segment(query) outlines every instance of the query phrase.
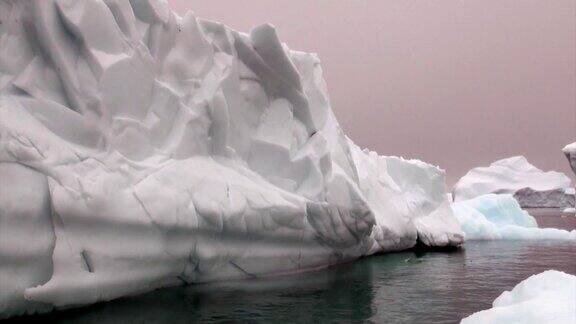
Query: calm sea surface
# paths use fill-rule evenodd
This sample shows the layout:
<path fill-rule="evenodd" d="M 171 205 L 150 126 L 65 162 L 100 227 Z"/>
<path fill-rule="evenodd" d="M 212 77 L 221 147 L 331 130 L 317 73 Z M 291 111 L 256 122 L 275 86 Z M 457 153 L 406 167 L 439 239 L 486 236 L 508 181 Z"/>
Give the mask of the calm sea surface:
<path fill-rule="evenodd" d="M 499 241 L 493 242 L 468 242 L 462 250 L 454 252 L 433 252 L 423 253 L 407 252 L 379 255 L 313 273 L 274 279 L 232 282 L 165 289 L 134 297 L 121 299 L 88 307 L 17 319 L 13 322 L 66 323 L 217 323 L 225 322 L 306 323 L 351 323 L 363 322 L 386 323 L 457 323 L 462 318 L 474 312 L 491 307 L 491 303 L 503 290 L 509 290 L 528 276 L 550 269 L 576 274 L 576 243 L 544 241 L 537 242 L 521 241 Z M 576 216 L 560 217 L 557 212 L 534 211 L 541 226 L 569 229 L 576 229 Z"/>

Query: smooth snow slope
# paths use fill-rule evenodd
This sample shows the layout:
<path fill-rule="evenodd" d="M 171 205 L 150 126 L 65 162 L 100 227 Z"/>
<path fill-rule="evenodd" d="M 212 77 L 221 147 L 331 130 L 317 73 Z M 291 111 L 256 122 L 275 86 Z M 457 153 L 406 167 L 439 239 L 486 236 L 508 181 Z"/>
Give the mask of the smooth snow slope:
<path fill-rule="evenodd" d="M 533 324 L 551 323 L 558 324 L 571 324 L 576 323 L 576 276 L 559 271 L 549 270 L 529 277 L 518 284 L 511 290 L 503 292 L 493 303 L 493 308 L 475 313 L 463 319 L 460 324 L 490 323 L 495 324 L 508 324 L 512 323 Z"/>
<path fill-rule="evenodd" d="M 458 220 L 465 235 L 465 240 L 576 240 L 576 230 L 569 231 L 553 228 L 539 228 L 535 219 L 527 212 L 523 210 L 513 196 L 506 194 L 487 194 L 468 200 L 453 203 L 452 207 L 454 214 Z"/>
<path fill-rule="evenodd" d="M 11 0 L 0 2 L 0 168 L 2 197 L 0 201 L 0 317 L 61 307 L 88 304 L 170 285 L 297 272 L 323 267 L 378 252 L 407 249 L 419 241 L 430 246 L 460 245 L 464 237 L 447 201 L 443 170 L 419 161 L 384 156 L 358 148 L 343 133 L 331 110 L 317 55 L 289 50 L 278 38 L 272 25 L 261 25 L 245 35 L 218 23 L 198 19 L 191 13 L 178 18 L 163 1 L 147 0 Z"/>
<path fill-rule="evenodd" d="M 513 194 L 522 207 L 574 207 L 574 190 L 571 186 L 571 180 L 563 173 L 552 171 L 545 172 L 532 165 L 522 155 L 495 161 L 488 167 L 478 167 L 471 170 L 456 183 L 453 190 L 454 201 L 460 201 L 491 193 L 500 194 Z"/>

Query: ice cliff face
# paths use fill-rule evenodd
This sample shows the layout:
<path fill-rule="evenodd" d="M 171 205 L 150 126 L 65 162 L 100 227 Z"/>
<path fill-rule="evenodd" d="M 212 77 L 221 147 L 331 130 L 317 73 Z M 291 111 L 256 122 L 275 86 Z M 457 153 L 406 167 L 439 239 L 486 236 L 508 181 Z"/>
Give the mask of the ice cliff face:
<path fill-rule="evenodd" d="M 322 267 L 378 252 L 410 248 L 419 241 L 430 246 L 461 245 L 463 235 L 445 196 L 444 171 L 423 162 L 383 156 L 358 148 L 343 133 L 331 109 L 317 55 L 289 50 L 278 38 L 272 25 L 263 25 L 244 35 L 221 24 L 197 19 L 191 12 L 179 18 L 162 1 L 84 0 L 0 1 L 0 115 L 0 317 L 61 307 L 87 304 L 170 285 L 290 273 Z"/>
<path fill-rule="evenodd" d="M 471 170 L 456 183 L 453 191 L 454 201 L 460 201 L 491 193 L 502 194 L 513 194 L 522 207 L 557 207 L 561 208 L 574 206 L 574 190 L 571 186 L 571 180 L 563 173 L 552 171 L 545 172 L 530 164 L 523 155 L 495 161 L 488 167 L 478 167 Z"/>

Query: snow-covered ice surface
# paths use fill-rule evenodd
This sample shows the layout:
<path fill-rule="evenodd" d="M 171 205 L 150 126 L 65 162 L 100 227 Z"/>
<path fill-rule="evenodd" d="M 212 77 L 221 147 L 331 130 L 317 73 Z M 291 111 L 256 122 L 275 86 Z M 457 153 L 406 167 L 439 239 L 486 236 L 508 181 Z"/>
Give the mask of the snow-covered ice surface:
<path fill-rule="evenodd" d="M 460 245 L 464 237 L 447 201 L 444 170 L 419 161 L 378 155 L 355 146 L 343 133 L 331 109 L 318 56 L 292 50 L 280 42 L 272 25 L 261 25 L 245 35 L 219 23 L 197 19 L 191 12 L 180 18 L 162 1 L 82 0 L 7 0 L 0 2 L 0 240 L 0 317 L 97 302 L 171 285 L 282 274 L 319 268 L 378 252 L 408 249 L 419 241 L 430 246 Z"/>
<path fill-rule="evenodd" d="M 452 208 L 456 217 L 460 223 L 462 229 L 465 235 L 465 240 L 576 240 L 576 230 L 569 231 L 555 228 L 539 228 L 535 218 L 525 211 L 521 209 L 518 203 L 511 194 L 487 194 L 472 199 L 453 203 Z"/>
<path fill-rule="evenodd" d="M 511 290 L 503 292 L 493 303 L 493 308 L 475 313 L 463 319 L 462 324 L 488 323 L 495 324 L 507 324 L 511 323 L 536 324 L 546 323 L 565 324 L 571 324 L 576 323 L 576 276 L 559 271 L 549 270 L 529 277 L 518 284 Z"/>
<path fill-rule="evenodd" d="M 506 194 L 513 194 L 523 208 L 533 208 L 550 207 L 559 208 L 574 207 L 575 202 L 574 189 L 571 184 L 571 180 L 563 173 L 552 171 L 545 172 L 532 165 L 522 155 L 495 161 L 488 167 L 478 167 L 471 170 L 456 183 L 453 190 L 454 201 L 460 201 L 470 199 L 487 193 Z"/>
<path fill-rule="evenodd" d="M 564 151 L 563 152 L 567 158 L 570 164 L 572 170 L 576 175 L 576 142 L 575 142 L 565 146 L 562 151 Z"/>

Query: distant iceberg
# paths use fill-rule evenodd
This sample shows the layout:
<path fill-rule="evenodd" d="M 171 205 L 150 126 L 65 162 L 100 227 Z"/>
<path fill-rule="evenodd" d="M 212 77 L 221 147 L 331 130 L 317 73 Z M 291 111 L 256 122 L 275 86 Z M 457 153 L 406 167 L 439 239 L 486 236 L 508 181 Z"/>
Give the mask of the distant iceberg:
<path fill-rule="evenodd" d="M 549 270 L 529 277 L 518 284 L 510 291 L 506 291 L 494 300 L 492 308 L 475 313 L 463 319 L 460 324 L 502 324 L 521 323 L 526 324 L 531 323 L 538 324 L 543 323 L 566 324 L 576 324 L 576 276 L 559 271 Z"/>
<path fill-rule="evenodd" d="M 496 195 L 498 194 L 487 194 L 468 200 L 457 202 L 452 204 L 452 208 L 456 217 L 460 223 L 462 229 L 465 234 L 465 240 L 576 240 L 576 230 L 569 231 L 552 228 L 539 228 L 536 220 L 527 212 L 521 209 L 514 197 L 508 194 Z"/>
<path fill-rule="evenodd" d="M 562 151 L 564 151 L 563 152 L 567 158 L 571 167 L 572 171 L 576 174 L 576 142 L 575 142 L 565 146 Z"/>
<path fill-rule="evenodd" d="M 548 207 L 559 208 L 575 207 L 575 193 L 570 180 L 565 174 L 553 171 L 544 172 L 531 164 L 522 155 L 495 161 L 488 167 L 479 167 L 472 169 L 455 184 L 453 191 L 454 201 L 460 201 L 470 199 L 485 194 L 493 193 L 498 194 L 512 194 L 523 208 L 544 208 Z"/>

